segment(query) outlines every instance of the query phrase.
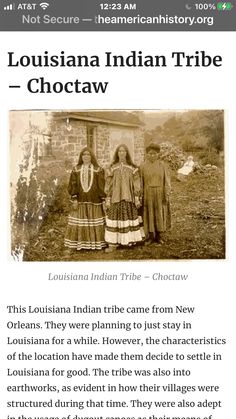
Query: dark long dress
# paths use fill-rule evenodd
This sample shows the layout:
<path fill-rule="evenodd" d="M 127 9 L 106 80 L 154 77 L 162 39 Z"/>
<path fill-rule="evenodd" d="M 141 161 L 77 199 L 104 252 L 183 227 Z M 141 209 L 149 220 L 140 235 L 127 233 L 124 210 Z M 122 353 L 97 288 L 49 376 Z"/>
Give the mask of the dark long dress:
<path fill-rule="evenodd" d="M 74 201 L 75 199 L 78 204 L 78 208 L 71 211 L 68 218 L 68 224 L 65 239 L 65 246 L 74 249 L 79 250 L 84 249 L 99 250 L 105 247 L 106 245 L 104 238 L 105 228 L 105 218 L 102 205 L 102 202 L 105 197 L 104 192 L 104 171 L 99 167 L 95 167 L 91 164 L 88 166 L 78 165 L 72 170 L 68 187 L 68 191 Z"/>
<path fill-rule="evenodd" d="M 157 239 L 158 234 L 171 228 L 171 218 L 169 197 L 170 189 L 171 189 L 169 172 L 164 162 L 158 160 L 152 163 L 147 161 L 140 167 L 144 193 L 144 212 L 143 214 L 144 230 L 147 239 L 151 233 Z"/>

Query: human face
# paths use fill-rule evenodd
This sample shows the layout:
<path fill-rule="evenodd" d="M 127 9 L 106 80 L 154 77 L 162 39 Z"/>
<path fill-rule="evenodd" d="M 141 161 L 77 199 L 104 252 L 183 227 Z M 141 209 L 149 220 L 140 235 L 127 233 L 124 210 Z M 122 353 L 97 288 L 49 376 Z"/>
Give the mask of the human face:
<path fill-rule="evenodd" d="M 126 160 L 127 151 L 126 150 L 124 147 L 120 147 L 118 151 L 118 155 L 120 163 L 121 162 L 125 162 Z"/>
<path fill-rule="evenodd" d="M 153 149 L 151 149 L 147 154 L 148 160 L 153 163 L 154 162 L 157 160 L 158 155 L 157 151 L 156 151 Z"/>
<path fill-rule="evenodd" d="M 90 151 L 85 151 L 82 155 L 82 160 L 85 165 L 87 165 L 91 163 L 91 156 L 89 152 Z"/>

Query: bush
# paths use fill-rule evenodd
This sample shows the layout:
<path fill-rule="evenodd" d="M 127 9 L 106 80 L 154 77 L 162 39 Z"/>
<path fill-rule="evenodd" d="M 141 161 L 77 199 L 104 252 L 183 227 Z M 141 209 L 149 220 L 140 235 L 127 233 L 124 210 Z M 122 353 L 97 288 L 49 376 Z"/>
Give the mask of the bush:
<path fill-rule="evenodd" d="M 215 149 L 208 151 L 202 151 L 197 153 L 197 156 L 200 164 L 204 165 L 209 164 L 217 166 L 222 166 L 223 164 L 222 159 Z"/>

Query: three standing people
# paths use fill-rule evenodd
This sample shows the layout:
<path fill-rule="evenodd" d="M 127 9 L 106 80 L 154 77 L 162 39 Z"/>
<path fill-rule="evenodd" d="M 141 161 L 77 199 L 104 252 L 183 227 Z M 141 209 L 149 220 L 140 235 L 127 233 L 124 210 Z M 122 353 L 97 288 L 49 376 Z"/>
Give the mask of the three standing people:
<path fill-rule="evenodd" d="M 78 163 L 71 173 L 68 190 L 72 200 L 72 210 L 69 216 L 65 242 L 65 246 L 78 250 L 85 249 L 100 250 L 107 246 L 105 252 L 112 252 L 119 246 L 131 246 L 146 239 L 147 244 L 154 241 L 161 242 L 161 233 L 170 228 L 170 205 L 169 201 L 170 185 L 170 178 L 166 166 L 162 161 L 158 160 L 159 146 L 151 143 L 146 150 L 147 159 L 139 170 L 132 161 L 128 148 L 124 143 L 117 147 L 111 164 L 107 172 L 106 180 L 104 182 L 104 171 L 98 164 L 93 152 L 87 146 L 81 151 Z M 143 196 L 143 211 L 144 231 L 141 218 L 138 211 L 141 206 L 142 194 Z M 104 207 L 106 207 L 106 223 L 105 220 Z"/>

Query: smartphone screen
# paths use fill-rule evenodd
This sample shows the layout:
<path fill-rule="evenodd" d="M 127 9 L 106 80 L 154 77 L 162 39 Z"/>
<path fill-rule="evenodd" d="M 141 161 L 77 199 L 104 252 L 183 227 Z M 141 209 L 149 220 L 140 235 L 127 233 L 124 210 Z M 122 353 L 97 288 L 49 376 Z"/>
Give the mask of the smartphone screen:
<path fill-rule="evenodd" d="M 1 268 L 1 399 L 0 410 L 2 419 L 220 419 L 233 416 L 233 385 L 235 342 L 234 272 L 235 268 L 235 80 L 235 2 L 181 0 L 177 2 L 157 0 L 127 2 L 123 0 L 104 3 L 95 0 L 58 2 L 54 1 L 21 3 L 2 0 L 0 7 L 1 129 Z"/>

